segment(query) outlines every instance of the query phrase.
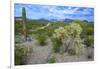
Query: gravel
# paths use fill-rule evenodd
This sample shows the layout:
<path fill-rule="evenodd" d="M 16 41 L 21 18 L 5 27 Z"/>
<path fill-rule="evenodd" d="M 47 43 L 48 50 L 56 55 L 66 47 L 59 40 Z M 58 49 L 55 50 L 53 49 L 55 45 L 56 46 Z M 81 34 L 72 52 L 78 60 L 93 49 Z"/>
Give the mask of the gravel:
<path fill-rule="evenodd" d="M 42 46 L 38 45 L 37 41 L 33 39 L 32 41 L 28 41 L 20 44 L 20 45 L 27 46 L 32 46 L 32 51 L 33 49 L 32 53 L 27 56 L 26 60 L 26 64 L 43 64 L 48 63 L 48 59 L 53 55 L 55 57 L 56 63 L 68 62 L 72 62 L 87 61 L 93 61 L 94 59 L 94 48 L 90 47 L 84 47 L 82 50 L 82 52 L 79 56 L 75 55 L 70 55 L 66 52 L 63 54 L 57 53 L 53 53 L 52 50 L 52 44 L 50 40 L 51 39 L 47 39 L 46 43 L 47 42 L 48 43 L 44 46 Z"/>

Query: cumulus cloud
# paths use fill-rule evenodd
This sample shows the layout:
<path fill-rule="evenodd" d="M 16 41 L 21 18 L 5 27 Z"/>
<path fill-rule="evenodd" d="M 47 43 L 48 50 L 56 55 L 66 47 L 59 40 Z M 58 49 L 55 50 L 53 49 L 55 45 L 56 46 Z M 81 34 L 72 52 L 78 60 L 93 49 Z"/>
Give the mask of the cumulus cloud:
<path fill-rule="evenodd" d="M 71 9 L 71 7 L 66 8 L 62 10 L 57 10 L 57 7 L 53 7 L 55 8 L 50 8 L 49 11 L 50 13 L 61 14 L 73 14 L 79 9 L 77 8 Z"/>

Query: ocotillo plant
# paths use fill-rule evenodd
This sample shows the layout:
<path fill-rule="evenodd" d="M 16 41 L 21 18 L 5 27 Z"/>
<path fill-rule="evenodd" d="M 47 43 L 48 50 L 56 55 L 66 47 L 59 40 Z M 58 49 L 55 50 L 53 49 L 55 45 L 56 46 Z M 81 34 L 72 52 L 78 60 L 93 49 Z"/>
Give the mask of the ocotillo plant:
<path fill-rule="evenodd" d="M 23 34 L 26 41 L 27 39 L 27 32 L 26 23 L 27 23 L 26 20 L 27 22 L 26 15 L 26 11 L 24 7 L 22 9 L 22 16 L 23 28 Z"/>

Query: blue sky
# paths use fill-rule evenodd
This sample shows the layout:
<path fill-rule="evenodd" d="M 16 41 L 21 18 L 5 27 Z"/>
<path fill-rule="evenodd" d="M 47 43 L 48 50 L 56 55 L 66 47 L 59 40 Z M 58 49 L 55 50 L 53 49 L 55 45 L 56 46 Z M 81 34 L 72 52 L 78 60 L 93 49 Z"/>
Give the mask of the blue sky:
<path fill-rule="evenodd" d="M 78 7 L 64 6 L 57 6 L 43 5 L 29 4 L 22 4 L 16 3 L 14 7 L 14 16 L 17 17 L 21 17 L 22 15 L 22 7 L 25 7 L 26 11 L 26 14 L 27 18 L 32 19 L 45 19 L 49 20 L 54 19 L 58 20 L 71 19 L 85 20 L 90 21 L 94 21 L 94 9 L 92 8 Z"/>

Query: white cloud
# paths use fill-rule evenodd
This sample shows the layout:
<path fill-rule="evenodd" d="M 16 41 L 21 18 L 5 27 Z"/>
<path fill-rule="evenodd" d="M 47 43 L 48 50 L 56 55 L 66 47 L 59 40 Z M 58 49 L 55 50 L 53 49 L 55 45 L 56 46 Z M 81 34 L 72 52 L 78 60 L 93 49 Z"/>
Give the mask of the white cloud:
<path fill-rule="evenodd" d="M 80 8 L 73 8 L 73 9 L 70 7 L 67 8 L 62 10 L 57 10 L 57 9 L 53 7 L 54 8 L 49 9 L 50 14 L 51 13 L 60 14 L 73 14 Z"/>

